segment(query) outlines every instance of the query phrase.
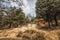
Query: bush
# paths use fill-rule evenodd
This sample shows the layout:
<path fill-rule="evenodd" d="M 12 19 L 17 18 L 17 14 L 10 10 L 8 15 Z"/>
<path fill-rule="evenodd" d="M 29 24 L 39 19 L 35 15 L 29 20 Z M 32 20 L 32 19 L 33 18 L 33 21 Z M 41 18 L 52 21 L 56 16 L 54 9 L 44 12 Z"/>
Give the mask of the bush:
<path fill-rule="evenodd" d="M 26 30 L 26 31 L 22 33 L 21 32 L 16 36 L 22 38 L 22 40 L 46 40 L 43 33 L 38 32 L 34 30 Z"/>

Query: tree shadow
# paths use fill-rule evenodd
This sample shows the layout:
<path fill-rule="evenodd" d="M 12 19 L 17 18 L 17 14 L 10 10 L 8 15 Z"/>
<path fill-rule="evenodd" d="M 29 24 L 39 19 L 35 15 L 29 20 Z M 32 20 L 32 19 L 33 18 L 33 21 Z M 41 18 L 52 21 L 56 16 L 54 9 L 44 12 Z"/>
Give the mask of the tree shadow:
<path fill-rule="evenodd" d="M 46 27 L 37 28 L 39 29 L 48 31 L 60 29 L 60 27 L 52 27 L 52 25 L 50 29 L 48 26 Z"/>
<path fill-rule="evenodd" d="M 47 26 L 42 27 L 38 26 L 38 29 L 49 31 L 53 30 L 57 30 L 60 29 L 60 22 L 58 22 L 58 26 L 54 25 L 49 26 L 51 27 Z M 39 27 L 40 27 L 40 28 L 39 29 Z"/>

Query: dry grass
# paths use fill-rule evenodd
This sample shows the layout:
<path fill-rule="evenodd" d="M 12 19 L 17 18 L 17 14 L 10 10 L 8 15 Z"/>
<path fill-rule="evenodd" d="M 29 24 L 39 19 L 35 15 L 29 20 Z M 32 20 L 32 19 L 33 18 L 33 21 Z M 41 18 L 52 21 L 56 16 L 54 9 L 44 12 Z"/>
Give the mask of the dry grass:
<path fill-rule="evenodd" d="M 22 39 L 23 40 L 46 40 L 43 33 L 40 33 L 34 30 L 27 30 L 21 34 L 20 32 L 17 36 L 17 37 L 21 37 Z"/>
<path fill-rule="evenodd" d="M 14 38 L 0 38 L 0 40 L 20 40 L 22 39 Z"/>
<path fill-rule="evenodd" d="M 0 40 L 60 40 L 60 29 L 48 30 L 43 29 L 45 30 L 42 29 L 37 29 L 35 26 L 37 25 L 33 24 L 31 25 L 30 23 L 28 26 L 24 26 L 20 28 L 19 27 L 17 28 L 8 29 L 0 30 Z M 2 38 L 1 39 L 1 37 L 2 37 Z M 18 38 L 20 39 L 17 39 Z"/>

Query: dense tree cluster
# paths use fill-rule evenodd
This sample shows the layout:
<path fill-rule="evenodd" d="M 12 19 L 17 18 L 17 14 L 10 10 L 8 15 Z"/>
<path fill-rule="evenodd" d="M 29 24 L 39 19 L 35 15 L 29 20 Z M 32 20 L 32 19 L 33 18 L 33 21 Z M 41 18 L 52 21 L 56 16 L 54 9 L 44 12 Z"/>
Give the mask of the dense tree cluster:
<path fill-rule="evenodd" d="M 42 18 L 47 21 L 48 21 L 50 27 L 50 21 L 51 23 L 52 19 L 55 21 L 56 25 L 58 25 L 57 20 L 57 16 L 60 15 L 60 0 L 37 0 L 36 7 L 36 11 L 37 17 L 35 18 Z"/>
<path fill-rule="evenodd" d="M 10 29 L 11 27 L 17 27 L 18 25 L 23 25 L 26 24 L 26 22 L 29 20 L 25 17 L 25 15 L 21 9 L 21 8 L 17 9 L 14 7 L 11 10 L 8 11 L 5 11 L 1 9 L 2 11 L 0 11 L 0 27 L 5 27 L 5 26 L 8 26 Z M 5 16 L 4 14 L 7 13 Z M 4 13 L 4 12 L 6 12 Z M 4 14 L 3 13 L 4 13 Z"/>

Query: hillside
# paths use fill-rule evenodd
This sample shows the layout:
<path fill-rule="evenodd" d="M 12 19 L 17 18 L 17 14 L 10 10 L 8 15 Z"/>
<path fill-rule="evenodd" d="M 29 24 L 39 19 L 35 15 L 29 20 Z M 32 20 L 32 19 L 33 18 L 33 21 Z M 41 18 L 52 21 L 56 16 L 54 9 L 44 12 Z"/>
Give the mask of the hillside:
<path fill-rule="evenodd" d="M 15 28 L 8 29 L 0 30 L 0 40 L 60 40 L 60 29 L 48 30 L 38 29 L 36 28 L 36 24 L 28 24 L 28 26 L 24 26 Z"/>

